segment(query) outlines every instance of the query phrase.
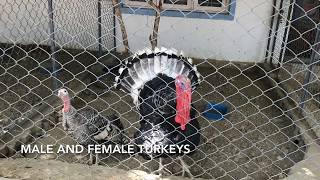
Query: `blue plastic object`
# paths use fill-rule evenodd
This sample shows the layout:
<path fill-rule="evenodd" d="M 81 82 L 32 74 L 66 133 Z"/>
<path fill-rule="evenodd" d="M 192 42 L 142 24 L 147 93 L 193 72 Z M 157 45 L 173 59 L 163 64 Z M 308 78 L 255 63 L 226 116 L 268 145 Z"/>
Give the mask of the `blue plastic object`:
<path fill-rule="evenodd" d="M 211 102 L 207 104 L 203 113 L 203 116 L 209 120 L 212 120 L 219 121 L 224 119 L 225 114 L 227 114 L 228 110 L 229 109 L 227 105 L 223 103 L 219 103 Z"/>

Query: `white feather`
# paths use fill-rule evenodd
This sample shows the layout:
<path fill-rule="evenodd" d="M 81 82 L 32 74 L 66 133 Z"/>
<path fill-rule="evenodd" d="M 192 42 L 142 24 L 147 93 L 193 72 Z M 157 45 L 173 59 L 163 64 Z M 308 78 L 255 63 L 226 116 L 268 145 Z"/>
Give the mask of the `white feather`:
<path fill-rule="evenodd" d="M 161 61 L 160 59 L 161 65 L 161 72 L 165 74 L 168 74 L 168 70 L 169 72 L 168 68 L 167 64 L 168 66 L 168 56 L 167 55 L 165 56 L 161 56 Z"/>
<path fill-rule="evenodd" d="M 177 76 L 176 69 L 178 61 L 177 59 L 172 58 L 172 62 L 171 71 L 169 75 L 170 77 L 175 78 Z"/>
<path fill-rule="evenodd" d="M 133 66 L 133 67 L 137 74 L 139 79 L 142 81 L 143 81 L 144 76 L 141 65 L 141 59 L 140 61 L 135 63 Z"/>
<path fill-rule="evenodd" d="M 198 71 L 196 66 L 193 66 L 193 70 L 195 71 L 196 75 L 198 78 L 198 82 L 200 82 L 201 75 Z"/>
<path fill-rule="evenodd" d="M 109 131 L 111 130 L 109 126 L 106 126 L 108 127 L 96 135 L 92 137 L 96 140 L 102 140 L 107 138 L 109 134 Z M 110 130 L 107 129 L 109 128 Z"/>
<path fill-rule="evenodd" d="M 146 51 L 143 50 L 141 50 L 137 52 L 138 57 L 139 56 L 141 55 Z"/>
<path fill-rule="evenodd" d="M 193 66 L 193 69 L 196 73 L 197 71 L 197 67 L 195 66 Z"/>
<path fill-rule="evenodd" d="M 160 51 L 161 50 L 157 47 L 155 47 L 154 51 L 155 53 L 159 53 Z"/>
<path fill-rule="evenodd" d="M 169 49 L 166 51 L 168 55 L 172 55 L 173 51 L 170 49 Z"/>
<path fill-rule="evenodd" d="M 155 74 L 159 74 L 161 71 L 161 67 L 160 56 L 156 55 L 154 57 L 154 61 L 153 59 L 154 63 L 154 72 Z M 156 47 L 154 51 L 155 53 L 155 54 L 160 52 L 160 49 Z"/>
<path fill-rule="evenodd" d="M 181 68 L 179 72 L 177 73 L 180 75 L 183 73 L 185 66 L 181 61 Z"/>
<path fill-rule="evenodd" d="M 131 90 L 132 85 L 125 79 L 127 78 L 123 79 L 124 83 L 121 84 L 123 88 L 125 88 L 129 93 Z"/>
<path fill-rule="evenodd" d="M 140 60 L 142 75 L 141 79 L 145 82 L 147 82 L 150 78 L 149 74 L 149 70 L 148 59 L 144 59 Z"/>
<path fill-rule="evenodd" d="M 138 56 L 136 52 L 135 55 L 134 53 L 132 57 L 133 59 L 136 58 Z"/>
<path fill-rule="evenodd" d="M 133 80 L 134 82 L 135 83 L 131 85 L 134 86 L 134 84 L 138 83 L 141 83 L 141 80 L 140 80 L 136 71 L 134 68 L 133 66 L 133 68 L 129 68 L 129 75 Z"/>
<path fill-rule="evenodd" d="M 159 74 L 161 71 L 161 66 L 160 57 L 159 56 L 155 56 L 154 59 L 154 72 L 155 74 Z"/>
<path fill-rule="evenodd" d="M 180 74 L 184 74 L 182 75 L 188 76 L 189 72 L 189 66 L 186 66 L 183 62 L 183 67 Z"/>
<path fill-rule="evenodd" d="M 184 53 L 181 49 L 180 55 L 183 56 L 184 56 Z"/>
<path fill-rule="evenodd" d="M 196 72 L 196 74 L 198 78 L 198 82 L 200 82 L 201 74 L 198 72 Z"/>
<path fill-rule="evenodd" d="M 115 78 L 115 82 L 118 82 L 119 80 L 119 76 L 116 76 Z"/>
<path fill-rule="evenodd" d="M 119 74 L 123 74 L 122 73 L 125 68 L 123 67 L 119 68 L 119 72 L 118 70 Z"/>
<path fill-rule="evenodd" d="M 131 97 L 133 98 L 133 102 L 136 106 L 138 103 L 139 91 L 139 87 L 142 87 L 143 84 L 136 84 L 132 87 L 131 92 Z"/>
<path fill-rule="evenodd" d="M 153 58 L 148 58 L 147 60 L 149 69 L 148 67 L 148 76 L 153 76 L 154 74 L 154 64 L 153 66 L 154 63 Z"/>
<path fill-rule="evenodd" d="M 167 48 L 163 47 L 161 47 L 160 50 L 162 52 L 166 52 L 167 50 Z"/>
<path fill-rule="evenodd" d="M 148 69 L 145 71 L 147 71 L 147 75 L 148 77 L 153 76 L 154 73 L 153 60 L 152 58 L 147 58 Z M 147 48 L 146 50 L 146 54 L 149 55 L 153 53 L 153 51 L 151 49 Z"/>
<path fill-rule="evenodd" d="M 161 61 L 162 63 L 162 71 L 163 73 L 168 75 L 169 77 L 171 66 L 172 60 L 168 56 L 171 55 L 171 51 L 172 50 L 168 49 L 164 52 L 168 55 L 166 56 L 163 56 Z"/>

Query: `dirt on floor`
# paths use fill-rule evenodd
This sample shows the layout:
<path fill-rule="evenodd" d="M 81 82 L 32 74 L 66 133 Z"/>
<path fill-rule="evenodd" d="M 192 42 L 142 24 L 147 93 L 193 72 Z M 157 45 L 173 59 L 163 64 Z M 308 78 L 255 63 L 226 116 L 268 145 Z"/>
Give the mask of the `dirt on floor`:
<path fill-rule="evenodd" d="M 182 157 L 190 167 L 191 173 L 196 177 L 208 179 L 277 179 L 286 177 L 292 166 L 303 159 L 306 146 L 299 130 L 293 121 L 276 102 L 282 99 L 274 91 L 275 87 L 270 85 L 271 76 L 258 64 L 251 64 L 203 60 L 198 62 L 198 69 L 203 77 L 203 81 L 193 94 L 192 98 L 198 114 L 197 118 L 201 126 L 201 142 L 196 152 Z M 52 159 L 72 163 L 88 163 L 88 155 L 60 154 L 23 154 L 19 154 L 19 148 L 21 144 L 77 144 L 62 129 L 60 115 L 61 103 L 53 92 L 53 78 L 42 66 L 48 67 L 50 59 L 45 50 L 38 48 L 26 52 L 13 53 L 12 58 L 6 58 L 0 65 L 0 119 L 3 124 L 0 134 L 0 157 L 23 157 L 43 159 Z M 62 68 L 57 72 L 58 85 L 63 86 L 72 91 L 74 107 L 79 108 L 90 106 L 100 111 L 102 115 L 108 115 L 114 113 L 119 116 L 125 127 L 126 136 L 130 139 L 139 126 L 138 113 L 133 104 L 131 98 L 128 94 L 113 88 L 113 83 L 117 67 L 109 65 L 110 61 L 116 62 L 120 61 L 114 56 L 106 55 L 98 59 L 90 52 L 59 50 L 56 57 Z M 151 173 L 158 169 L 158 160 L 146 160 L 138 155 L 109 154 L 102 156 L 100 164 L 109 167 L 127 170 L 141 170 Z M 230 108 L 223 121 L 209 121 L 201 114 L 207 102 L 224 102 Z M 181 167 L 176 157 L 169 157 L 164 160 L 167 175 L 181 176 Z M 108 71 L 103 70 L 103 67 L 108 67 Z"/>
<path fill-rule="evenodd" d="M 149 174 L 145 172 L 136 170 L 127 171 L 119 169 L 112 168 L 108 168 L 104 166 L 91 166 L 80 164 L 70 163 L 60 162 L 62 161 L 47 160 L 23 159 L 19 158 L 17 159 L 8 159 L 0 161 L 0 180 L 1 176 L 9 179 L 5 180 L 9 180 L 13 178 L 17 179 L 34 180 L 50 179 L 57 180 L 67 179 L 70 180 L 85 180 L 89 179 L 96 180 L 104 180 L 108 179 L 113 180 L 124 180 L 122 179 L 131 180 L 187 180 L 190 178 L 168 177 L 161 177 L 157 175 Z"/>

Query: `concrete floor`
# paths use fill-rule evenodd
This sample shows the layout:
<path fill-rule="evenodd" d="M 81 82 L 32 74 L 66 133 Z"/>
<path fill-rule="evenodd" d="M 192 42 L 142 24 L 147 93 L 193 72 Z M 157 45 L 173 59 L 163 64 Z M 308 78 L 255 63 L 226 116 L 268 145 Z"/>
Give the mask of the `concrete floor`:
<path fill-rule="evenodd" d="M 200 61 L 198 68 L 204 79 L 193 95 L 193 100 L 201 127 L 201 142 L 196 153 L 184 158 L 189 165 L 193 174 L 197 177 L 209 179 L 217 178 L 225 180 L 238 179 L 278 179 L 286 176 L 294 165 L 303 159 L 306 146 L 298 128 L 275 102 L 280 99 L 273 90 L 279 87 L 272 87 L 269 82 L 272 78 L 257 64 L 252 64 L 210 61 Z M 0 103 L 0 114 L 9 122 L 13 122 L 23 128 L 14 128 L 18 132 L 11 132 L 12 136 L 1 139 L 6 142 L 16 142 L 17 139 L 23 143 L 46 144 L 76 144 L 62 129 L 58 112 L 61 108 L 61 103 L 52 92 L 52 77 L 44 73 L 38 64 L 49 64 L 46 54 L 40 51 L 31 51 L 28 58 L 23 55 L 16 55 L 15 59 L 19 59 L 18 64 L 12 64 L 8 63 L 0 68 L 0 79 L 4 86 L 0 86 L 0 97 L 7 103 Z M 77 109 L 90 105 L 105 115 L 116 113 L 121 119 L 126 128 L 127 137 L 131 139 L 138 126 L 138 115 L 129 95 L 113 88 L 114 70 L 106 74 L 96 62 L 96 58 L 89 53 L 65 52 L 61 51 L 57 56 L 59 63 L 64 66 L 59 72 L 57 77 L 62 85 L 73 92 L 73 104 Z M 108 167 L 114 167 L 127 170 L 136 169 L 152 173 L 158 168 L 158 160 L 148 161 L 139 156 L 126 156 L 114 154 L 103 158 L 102 164 Z M 218 102 L 223 102 L 231 108 L 223 121 L 209 121 L 203 117 L 201 113 L 206 103 L 211 101 Z M 87 163 L 87 156 L 80 157 L 71 154 L 47 156 L 36 154 L 26 154 L 26 158 L 53 159 L 70 163 Z M 181 175 L 181 168 L 174 157 L 165 159 L 165 167 L 171 173 L 167 175 Z M 3 152 L 8 156 L 20 156 L 13 148 L 20 144 L 13 143 L 12 148 Z M 99 81 L 92 82 L 95 76 L 100 77 Z M 100 59 L 102 64 L 108 59 Z M 29 123 L 19 124 L 20 121 L 25 122 Z M 24 131 L 27 127 L 30 131 Z"/>

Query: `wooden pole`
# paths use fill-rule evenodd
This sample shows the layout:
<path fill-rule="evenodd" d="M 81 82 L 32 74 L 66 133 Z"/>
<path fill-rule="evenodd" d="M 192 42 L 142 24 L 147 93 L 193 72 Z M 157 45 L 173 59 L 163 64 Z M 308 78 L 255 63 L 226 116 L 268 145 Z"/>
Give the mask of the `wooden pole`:
<path fill-rule="evenodd" d="M 151 7 L 156 11 L 155 16 L 154 24 L 153 28 L 153 32 L 152 33 L 149 37 L 149 40 L 151 44 L 152 49 L 154 50 L 158 43 L 158 35 L 160 20 L 161 11 L 162 7 L 162 0 L 159 0 L 159 4 L 157 5 L 152 2 L 154 1 L 150 1 L 148 2 Z"/>
<path fill-rule="evenodd" d="M 129 48 L 127 32 L 126 30 L 122 16 L 122 14 L 120 8 L 120 4 L 118 0 L 112 0 L 113 6 L 114 6 L 115 16 L 117 17 L 120 27 L 122 35 L 123 40 L 123 44 L 125 48 L 125 51 L 122 53 L 127 53 L 129 52 Z"/>

